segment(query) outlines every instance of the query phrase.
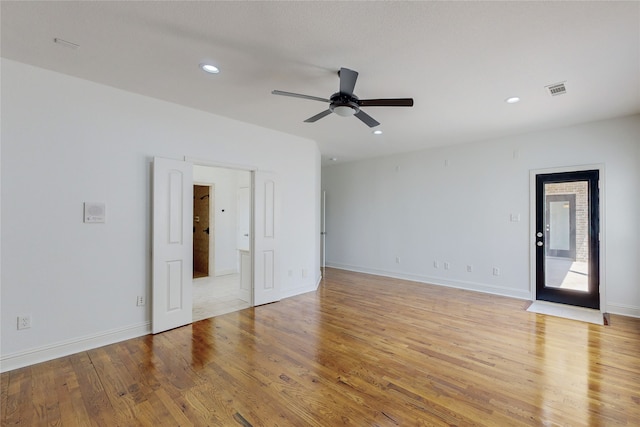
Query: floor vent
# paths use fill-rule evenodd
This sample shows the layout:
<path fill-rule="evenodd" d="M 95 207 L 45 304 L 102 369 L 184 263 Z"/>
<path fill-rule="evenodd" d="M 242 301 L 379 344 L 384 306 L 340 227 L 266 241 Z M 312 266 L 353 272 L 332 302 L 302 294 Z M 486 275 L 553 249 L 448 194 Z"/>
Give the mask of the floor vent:
<path fill-rule="evenodd" d="M 566 89 L 565 82 L 560 82 L 562 83 L 558 83 L 546 86 L 546 88 L 551 96 L 556 96 L 565 94 L 567 92 Z"/>

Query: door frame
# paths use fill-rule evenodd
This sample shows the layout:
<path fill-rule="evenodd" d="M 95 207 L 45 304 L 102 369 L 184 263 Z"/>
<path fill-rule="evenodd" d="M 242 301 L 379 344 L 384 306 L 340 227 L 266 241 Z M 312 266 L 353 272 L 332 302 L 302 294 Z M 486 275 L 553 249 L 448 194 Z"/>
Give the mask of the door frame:
<path fill-rule="evenodd" d="M 607 312 L 606 299 L 606 216 L 606 195 L 605 164 L 589 164 L 587 165 L 580 165 L 530 170 L 530 178 L 529 241 L 529 251 L 530 257 L 529 266 L 530 274 L 529 285 L 530 297 L 532 301 L 536 301 L 537 297 L 536 274 L 536 205 L 536 176 L 540 174 L 549 174 L 556 173 L 577 172 L 591 170 L 599 170 L 599 227 L 600 237 L 599 260 L 599 282 L 600 310 L 603 314 Z"/>

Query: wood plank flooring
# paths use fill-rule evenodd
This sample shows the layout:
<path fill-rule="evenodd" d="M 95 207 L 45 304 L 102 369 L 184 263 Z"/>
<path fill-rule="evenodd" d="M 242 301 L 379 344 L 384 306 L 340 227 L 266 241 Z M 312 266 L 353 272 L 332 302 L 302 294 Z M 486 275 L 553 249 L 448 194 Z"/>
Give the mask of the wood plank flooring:
<path fill-rule="evenodd" d="M 640 319 L 611 315 L 610 326 L 601 326 L 525 312 L 526 301 L 329 269 L 317 291 L 268 305 L 242 310 L 153 336 L 146 336 L 1 374 L 2 426 L 335 426 L 465 426 L 640 426 Z"/>

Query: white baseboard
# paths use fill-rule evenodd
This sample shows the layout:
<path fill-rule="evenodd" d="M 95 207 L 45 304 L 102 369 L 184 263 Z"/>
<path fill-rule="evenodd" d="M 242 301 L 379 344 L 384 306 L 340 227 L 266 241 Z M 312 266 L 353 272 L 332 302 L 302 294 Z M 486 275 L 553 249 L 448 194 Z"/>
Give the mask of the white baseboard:
<path fill-rule="evenodd" d="M 236 274 L 240 273 L 238 269 L 226 269 L 224 270 L 216 270 L 215 273 L 215 277 L 223 276 L 227 275 Z"/>
<path fill-rule="evenodd" d="M 638 307 L 630 306 L 625 304 L 615 303 L 607 303 L 606 306 L 607 312 L 611 314 L 616 314 L 631 317 L 640 318 L 640 308 Z"/>
<path fill-rule="evenodd" d="M 281 299 L 287 298 L 306 293 L 311 292 L 316 292 L 322 278 L 321 272 L 316 281 L 315 285 L 306 285 L 294 288 L 281 291 L 280 294 Z"/>
<path fill-rule="evenodd" d="M 310 292 L 315 292 L 317 288 L 318 287 L 311 285 L 313 286 L 307 286 L 291 289 L 281 292 L 281 296 L 280 294 L 281 299 L 283 299 L 299 295 Z"/>
<path fill-rule="evenodd" d="M 38 363 L 47 361 L 122 341 L 129 339 L 151 334 L 151 325 L 149 321 L 144 323 L 108 331 L 98 334 L 61 342 L 41 347 L 6 355 L 0 356 L 0 372 L 5 372 Z"/>
<path fill-rule="evenodd" d="M 327 267 L 335 268 L 350 271 L 365 273 L 380 276 L 407 280 L 422 283 L 461 289 L 474 291 L 528 300 L 532 299 L 529 291 L 513 289 L 492 285 L 474 282 L 450 280 L 436 277 L 432 277 L 381 270 L 328 262 Z"/>

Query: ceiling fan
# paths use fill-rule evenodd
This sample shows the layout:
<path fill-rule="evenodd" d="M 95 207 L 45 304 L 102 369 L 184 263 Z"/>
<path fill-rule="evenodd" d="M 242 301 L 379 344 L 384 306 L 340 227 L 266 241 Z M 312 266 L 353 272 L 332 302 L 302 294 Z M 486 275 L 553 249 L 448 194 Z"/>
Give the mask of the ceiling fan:
<path fill-rule="evenodd" d="M 272 94 L 319 101 L 329 103 L 328 109 L 305 120 L 304 122 L 311 123 L 316 121 L 332 113 L 345 117 L 354 115 L 364 123 L 372 128 L 381 124 L 362 110 L 361 107 L 376 107 L 380 106 L 395 107 L 409 107 L 413 106 L 413 98 L 371 99 L 362 100 L 355 96 L 353 92 L 356 82 L 358 76 L 358 72 L 345 68 L 341 68 L 338 72 L 340 83 L 339 92 L 335 93 L 328 99 L 312 96 L 276 90 L 272 90 Z"/>

